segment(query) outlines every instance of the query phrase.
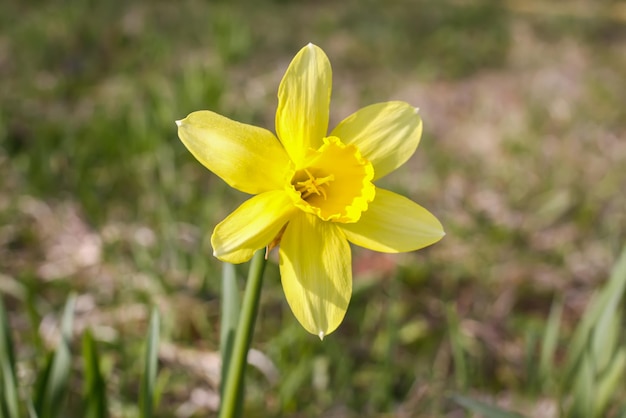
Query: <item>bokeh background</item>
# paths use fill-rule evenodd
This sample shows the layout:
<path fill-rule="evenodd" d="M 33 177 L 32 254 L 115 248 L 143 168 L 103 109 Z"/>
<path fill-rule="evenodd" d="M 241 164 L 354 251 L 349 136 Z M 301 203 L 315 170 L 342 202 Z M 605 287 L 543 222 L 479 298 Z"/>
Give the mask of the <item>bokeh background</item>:
<path fill-rule="evenodd" d="M 0 286 L 15 340 L 22 397 L 30 393 L 48 352 L 54 347 L 62 307 L 71 291 L 78 294 L 74 334 L 91 328 L 101 352 L 111 417 L 135 417 L 149 307 L 156 305 L 162 314 L 158 417 L 212 416 L 217 405 L 220 265 L 213 257 L 209 239 L 213 226 L 246 199 L 200 165 L 177 139 L 175 121 L 198 109 L 210 109 L 231 118 L 273 130 L 277 86 L 292 56 L 309 41 L 325 49 L 334 70 L 331 126 L 362 106 L 388 100 L 405 100 L 420 108 L 425 130 L 417 155 L 381 184 L 410 197 L 438 216 L 448 235 L 432 248 L 409 254 L 383 255 L 354 248 L 354 295 L 344 324 L 323 342 L 301 329 L 285 302 L 275 261 L 268 266 L 249 373 L 245 417 L 467 416 L 452 396 L 459 394 L 535 417 L 555 417 L 564 412 L 559 371 L 573 333 L 593 293 L 605 283 L 626 239 L 626 3 L 600 0 L 574 1 L 391 0 L 301 1 L 23 1 L 9 0 L 0 4 Z M 82 366 L 78 355 L 73 368 L 65 417 L 81 417 Z M 556 308 L 561 314 L 547 373 L 538 367 L 550 314 Z M 619 381 L 605 414 L 617 417 L 626 386 Z"/>

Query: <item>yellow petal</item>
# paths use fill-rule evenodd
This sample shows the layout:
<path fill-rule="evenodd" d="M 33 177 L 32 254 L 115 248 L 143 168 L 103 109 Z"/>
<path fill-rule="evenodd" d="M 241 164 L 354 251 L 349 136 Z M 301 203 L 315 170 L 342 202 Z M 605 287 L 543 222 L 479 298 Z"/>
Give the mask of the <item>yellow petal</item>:
<path fill-rule="evenodd" d="M 367 211 L 363 212 L 359 221 L 351 224 L 338 224 L 342 229 L 350 242 L 363 247 L 376 251 L 393 253 L 411 251 L 425 247 L 439 241 L 445 234 L 442 226 L 435 216 L 416 203 L 402 196 L 384 189 L 376 188 L 376 198 L 370 203 Z"/>
<path fill-rule="evenodd" d="M 249 260 L 255 251 L 268 245 L 280 232 L 282 228 L 289 220 L 297 210 L 293 205 L 287 193 L 281 190 L 266 192 L 250 198 L 225 219 L 217 225 L 211 238 L 211 242 L 214 250 L 214 255 L 221 260 L 232 263 L 242 263 Z"/>
<path fill-rule="evenodd" d="M 312 44 L 308 44 L 298 52 L 289 66 L 280 84 L 278 94 L 278 106 L 276 114 L 276 130 L 279 138 L 298 170 L 308 148 L 318 149 L 327 133 L 331 92 L 332 74 L 329 60 L 323 51 L 318 47 Z"/>
<path fill-rule="evenodd" d="M 316 216 L 301 212 L 292 218 L 285 231 L 280 246 L 280 270 L 282 283 L 286 298 L 293 313 L 306 330 L 322 338 L 336 329 L 344 318 L 352 292 L 351 254 L 349 245 L 344 235 L 333 222 L 322 222 Z"/>
<path fill-rule="evenodd" d="M 198 111 L 192 113 L 182 120 L 177 122 L 179 138 L 198 161 L 221 178 L 232 187 L 249 194 L 256 194 L 267 191 L 279 189 L 284 186 L 286 171 L 289 166 L 289 159 L 280 143 L 272 133 L 264 129 L 250 125 L 239 123 L 210 111 Z"/>
<path fill-rule="evenodd" d="M 420 141 L 422 130 L 422 122 L 417 109 L 404 102 L 395 101 L 371 105 L 361 109 L 346 118 L 330 134 L 337 137 L 346 144 L 355 144 L 359 149 L 362 155 L 372 163 L 375 173 L 374 180 L 379 179 L 402 165 L 413 155 Z"/>

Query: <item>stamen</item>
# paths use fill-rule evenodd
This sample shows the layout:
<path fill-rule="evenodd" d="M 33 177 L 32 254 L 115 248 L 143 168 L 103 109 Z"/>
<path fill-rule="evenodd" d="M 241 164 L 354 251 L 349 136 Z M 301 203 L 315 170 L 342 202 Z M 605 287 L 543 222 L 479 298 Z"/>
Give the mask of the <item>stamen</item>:
<path fill-rule="evenodd" d="M 334 180 L 334 175 L 329 175 L 325 177 L 317 179 L 313 175 L 307 168 L 302 171 L 304 171 L 308 177 L 308 179 L 303 181 L 296 182 L 295 187 L 297 191 L 301 193 L 301 198 L 305 200 L 312 195 L 315 194 L 319 196 L 321 195 L 326 201 L 327 197 L 327 193 L 324 186 Z"/>

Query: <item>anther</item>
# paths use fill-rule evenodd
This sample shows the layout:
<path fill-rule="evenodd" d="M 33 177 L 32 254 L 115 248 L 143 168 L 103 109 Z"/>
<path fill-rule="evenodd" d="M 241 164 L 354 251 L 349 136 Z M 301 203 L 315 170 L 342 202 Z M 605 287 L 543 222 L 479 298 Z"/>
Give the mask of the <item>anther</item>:
<path fill-rule="evenodd" d="M 334 180 L 334 175 L 330 175 L 322 178 L 316 179 L 309 170 L 305 169 L 303 170 L 308 177 L 308 180 L 296 182 L 295 186 L 296 190 L 301 193 L 301 198 L 306 200 L 309 197 L 314 194 L 321 196 L 326 200 L 327 198 L 327 194 L 324 185 Z"/>

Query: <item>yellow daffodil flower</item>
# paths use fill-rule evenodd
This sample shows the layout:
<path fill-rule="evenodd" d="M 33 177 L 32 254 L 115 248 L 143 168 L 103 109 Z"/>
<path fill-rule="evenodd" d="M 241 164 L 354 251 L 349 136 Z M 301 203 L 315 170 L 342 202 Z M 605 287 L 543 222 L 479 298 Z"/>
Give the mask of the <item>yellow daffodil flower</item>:
<path fill-rule="evenodd" d="M 441 223 L 424 208 L 402 196 L 375 186 L 374 182 L 404 164 L 416 150 L 422 133 L 422 123 L 416 109 L 406 103 L 397 101 L 376 104 L 363 108 L 343 121 L 327 135 L 332 74 L 328 58 L 319 47 L 309 44 L 299 51 L 289 66 L 279 87 L 276 117 L 276 135 L 265 129 L 233 121 L 210 111 L 198 111 L 177 122 L 179 137 L 191 153 L 206 167 L 235 189 L 254 195 L 216 226 L 211 239 L 215 256 L 224 262 L 241 263 L 249 260 L 256 250 L 279 245 L 279 264 L 282 284 L 288 304 L 298 320 L 306 330 L 322 338 L 335 330 L 344 318 L 352 293 L 351 253 L 349 242 L 376 251 L 393 253 L 417 250 L 440 240 L 444 235 Z"/>

